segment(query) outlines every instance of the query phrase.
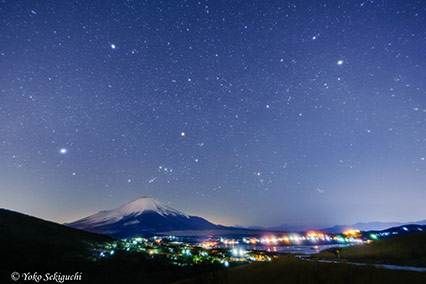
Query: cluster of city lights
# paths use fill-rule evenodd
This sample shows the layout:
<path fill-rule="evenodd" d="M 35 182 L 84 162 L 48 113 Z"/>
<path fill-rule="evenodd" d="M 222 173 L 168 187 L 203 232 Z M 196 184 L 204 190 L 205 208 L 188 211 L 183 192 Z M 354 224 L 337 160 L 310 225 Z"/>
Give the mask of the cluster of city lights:
<path fill-rule="evenodd" d="M 242 242 L 246 244 L 259 245 L 267 245 L 290 244 L 299 244 L 303 242 L 309 242 L 313 243 L 320 242 L 326 242 L 349 243 L 365 243 L 366 241 L 361 238 L 361 234 L 359 230 L 348 230 L 338 235 L 332 235 L 319 232 L 310 231 L 303 235 L 301 234 L 290 234 L 279 237 L 275 236 L 267 236 L 259 238 L 253 237 L 245 237 L 241 239 L 227 239 L 221 238 L 220 242 L 225 245 L 236 245 Z"/>
<path fill-rule="evenodd" d="M 261 237 L 246 237 L 231 239 L 223 237 L 212 237 L 200 241 L 190 238 L 185 240 L 175 236 L 155 236 L 148 239 L 140 237 L 133 238 L 107 243 L 95 249 L 93 256 L 97 259 L 113 257 L 116 253 L 121 251 L 143 253 L 153 258 L 160 256 L 165 257 L 174 265 L 181 266 L 196 265 L 200 263 L 219 263 L 226 267 L 237 265 L 243 263 L 270 261 L 279 256 L 279 246 L 303 246 L 312 244 L 318 250 L 319 246 L 325 243 L 332 245 L 344 246 L 368 243 L 395 235 L 400 234 L 400 231 L 364 232 L 354 229 L 349 229 L 339 234 L 330 234 L 313 231 L 309 231 L 305 233 L 295 233 L 285 234 L 280 236 L 268 235 Z M 413 230 L 412 228 L 403 227 L 402 230 L 406 231 Z M 421 227 L 413 229 L 417 231 L 422 231 Z"/>
<path fill-rule="evenodd" d="M 148 239 L 139 237 L 126 239 L 107 243 L 99 247 L 95 248 L 93 254 L 94 260 L 105 259 L 113 257 L 118 253 L 125 252 L 141 253 L 146 255 L 153 259 L 161 256 L 167 258 L 171 264 L 179 266 L 185 266 L 196 265 L 200 263 L 219 263 L 226 267 L 229 267 L 243 263 L 271 261 L 274 258 L 278 257 L 278 253 L 273 252 L 239 248 L 234 246 L 226 248 L 221 247 L 222 242 L 228 242 L 222 238 L 211 238 L 199 243 L 189 239 L 187 243 L 181 239 L 174 236 L 155 236 Z M 238 244 L 240 241 L 230 240 L 229 244 Z"/>

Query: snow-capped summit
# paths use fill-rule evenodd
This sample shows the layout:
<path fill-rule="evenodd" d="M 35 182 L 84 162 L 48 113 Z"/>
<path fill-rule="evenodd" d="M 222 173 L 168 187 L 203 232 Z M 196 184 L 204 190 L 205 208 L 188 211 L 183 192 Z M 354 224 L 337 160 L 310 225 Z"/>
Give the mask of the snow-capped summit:
<path fill-rule="evenodd" d="M 168 215 L 174 216 L 179 215 L 183 216 L 188 217 L 187 215 L 179 211 L 167 206 L 155 199 L 150 197 L 142 197 L 121 206 L 114 210 L 118 211 L 124 216 L 135 214 L 139 215 L 146 211 L 153 211 L 163 216 Z"/>
<path fill-rule="evenodd" d="M 101 211 L 95 214 L 79 220 L 80 221 L 76 221 L 81 225 L 87 225 L 94 226 L 105 225 L 117 222 L 123 219 L 130 217 L 137 217 L 145 212 L 149 212 L 156 213 L 162 216 L 183 216 L 189 218 L 188 216 L 181 212 L 163 204 L 159 201 L 153 198 L 149 197 L 142 197 L 135 200 L 120 206 L 114 209 L 106 211 Z"/>
<path fill-rule="evenodd" d="M 71 223 L 65 224 L 69 226 L 85 230 L 109 235 L 119 237 L 125 237 L 143 234 L 149 232 L 162 232 L 172 230 L 200 230 L 217 228 L 217 226 L 200 217 L 193 216 L 189 216 L 177 210 L 163 204 L 154 198 L 148 197 L 142 197 L 113 209 L 106 211 L 102 211 Z"/>

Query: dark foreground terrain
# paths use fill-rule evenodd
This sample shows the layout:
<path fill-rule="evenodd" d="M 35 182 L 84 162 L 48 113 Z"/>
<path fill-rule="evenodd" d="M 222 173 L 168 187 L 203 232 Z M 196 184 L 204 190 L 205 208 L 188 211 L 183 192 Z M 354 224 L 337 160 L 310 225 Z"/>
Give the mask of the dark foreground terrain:
<path fill-rule="evenodd" d="M 124 252 L 116 249 L 116 253 L 105 258 L 98 258 L 99 250 L 118 242 L 114 239 L 101 235 L 86 232 L 7 210 L 0 209 L 0 272 L 0 283 L 37 283 L 33 281 L 24 281 L 22 278 L 16 282 L 11 280 L 11 272 L 23 273 L 28 272 L 42 274 L 60 272 L 64 274 L 74 274 L 78 272 L 82 272 L 82 281 L 68 281 L 64 283 L 168 283 L 200 274 L 223 269 L 223 266 L 213 264 L 182 267 L 170 264 L 169 260 L 158 257 L 154 259 L 148 255 L 143 253 Z M 47 282 L 42 281 L 38 283 L 57 283 L 52 281 Z"/>
<path fill-rule="evenodd" d="M 366 244 L 348 247 L 341 249 L 331 249 L 325 250 L 317 254 L 313 255 L 314 258 L 332 260 L 336 259 L 347 260 L 353 262 L 358 262 L 376 264 L 389 264 L 405 266 L 409 266 L 426 267 L 426 232 L 417 232 L 415 233 L 393 237 L 377 241 L 370 244 Z"/>
<path fill-rule="evenodd" d="M 308 283 L 316 284 L 325 283 L 323 284 L 357 283 L 361 284 L 372 283 L 376 284 L 381 283 L 426 283 L 426 273 L 381 269 L 370 266 L 359 266 L 341 263 L 337 264 L 333 263 L 324 263 L 313 261 L 300 260 L 293 256 L 283 256 L 269 263 L 254 263 L 230 269 L 226 271 L 221 271 L 207 274 L 190 279 L 178 282 L 175 284 L 208 284 L 219 283 L 228 284 L 251 283 L 256 284 L 260 283 L 277 284 L 286 283 L 284 284 Z"/>

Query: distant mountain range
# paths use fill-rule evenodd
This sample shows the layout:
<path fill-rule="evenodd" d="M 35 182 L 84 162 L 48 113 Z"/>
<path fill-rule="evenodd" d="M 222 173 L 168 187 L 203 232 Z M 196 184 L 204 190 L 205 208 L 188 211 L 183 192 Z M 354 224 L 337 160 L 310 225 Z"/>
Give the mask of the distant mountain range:
<path fill-rule="evenodd" d="M 216 232 L 221 235 L 243 234 L 252 235 L 261 234 L 264 232 L 299 232 L 306 231 L 310 229 L 318 230 L 330 233 L 340 233 L 349 228 L 357 229 L 362 231 L 383 230 L 388 228 L 401 226 L 407 224 L 421 225 L 426 224 L 426 220 L 420 221 L 403 223 L 393 222 L 378 222 L 358 223 L 351 225 L 338 225 L 326 228 L 319 228 L 285 224 L 275 227 L 228 227 L 214 224 L 201 217 L 195 216 L 190 216 L 163 204 L 154 198 L 148 197 L 142 197 L 133 201 L 108 211 L 102 211 L 71 223 L 63 224 L 71 227 L 87 231 L 106 235 L 119 238 L 131 237 L 139 235 L 148 236 L 155 234 L 174 234 L 184 236 L 216 235 Z"/>
<path fill-rule="evenodd" d="M 337 225 L 332 227 L 321 229 L 325 231 L 332 233 L 338 233 L 344 231 L 345 229 L 352 228 L 357 229 L 361 231 L 379 231 L 394 227 L 398 227 L 403 226 L 408 224 L 413 225 L 426 225 L 426 220 L 421 220 L 423 221 L 407 222 L 403 223 L 399 222 L 361 222 L 351 225 Z"/>
<path fill-rule="evenodd" d="M 402 223 L 400 222 L 359 222 L 355 224 L 349 225 L 337 225 L 330 227 L 323 228 L 315 227 L 303 226 L 283 224 L 279 226 L 273 227 L 264 227 L 256 226 L 248 227 L 251 229 L 270 231 L 274 231 L 297 232 L 306 231 L 311 229 L 331 233 L 340 233 L 350 228 L 355 229 L 362 231 L 379 231 L 387 229 L 393 227 L 397 227 L 402 226 L 407 224 L 418 225 L 426 225 L 426 219 L 421 221 L 407 222 Z"/>
<path fill-rule="evenodd" d="M 214 224 L 198 216 L 189 216 L 179 211 L 165 205 L 153 198 L 147 197 L 142 197 L 126 204 L 122 205 L 117 208 L 106 211 L 101 211 L 95 214 L 65 225 L 87 231 L 121 238 L 132 237 L 138 235 L 148 235 L 156 233 L 180 230 L 193 230 L 197 231 L 202 230 L 214 230 L 227 229 L 227 227 Z"/>

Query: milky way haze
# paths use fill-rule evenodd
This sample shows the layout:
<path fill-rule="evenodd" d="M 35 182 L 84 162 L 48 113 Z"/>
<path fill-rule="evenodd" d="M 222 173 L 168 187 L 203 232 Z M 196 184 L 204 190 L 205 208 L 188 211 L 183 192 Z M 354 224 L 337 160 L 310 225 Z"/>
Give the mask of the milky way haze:
<path fill-rule="evenodd" d="M 178 210 L 224 224 L 257 225 L 267 226 L 288 223 L 319 225 L 365 221 L 406 221 L 424 219 L 426 215 L 426 14 L 426 1 L 175 1 L 2 1 L 0 7 L 0 206 L 60 222 L 73 220 L 103 209 L 110 209 L 142 196 L 151 196 Z"/>

